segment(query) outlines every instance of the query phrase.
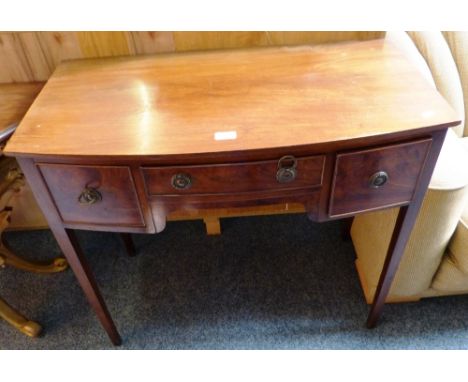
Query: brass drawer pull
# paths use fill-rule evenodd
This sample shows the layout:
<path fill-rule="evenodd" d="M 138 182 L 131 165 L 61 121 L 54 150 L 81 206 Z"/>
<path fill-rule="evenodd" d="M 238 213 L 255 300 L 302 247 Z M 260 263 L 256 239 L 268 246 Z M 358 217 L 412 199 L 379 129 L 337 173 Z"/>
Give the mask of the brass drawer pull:
<path fill-rule="evenodd" d="M 379 188 L 385 184 L 387 182 L 389 178 L 388 174 L 384 171 L 379 171 L 375 173 L 369 178 L 369 187 L 374 188 Z"/>
<path fill-rule="evenodd" d="M 294 156 L 288 155 L 279 159 L 278 163 L 278 167 L 276 176 L 278 183 L 287 183 L 292 182 L 296 178 L 297 172 L 296 168 L 297 166 L 297 160 Z"/>
<path fill-rule="evenodd" d="M 180 173 L 175 175 L 171 178 L 171 183 L 174 188 L 178 190 L 185 190 L 190 188 L 192 184 L 192 180 L 190 174 Z"/>
<path fill-rule="evenodd" d="M 91 205 L 101 201 L 102 200 L 102 196 L 100 192 L 96 189 L 88 186 L 84 189 L 78 198 L 79 203 L 85 205 Z"/>

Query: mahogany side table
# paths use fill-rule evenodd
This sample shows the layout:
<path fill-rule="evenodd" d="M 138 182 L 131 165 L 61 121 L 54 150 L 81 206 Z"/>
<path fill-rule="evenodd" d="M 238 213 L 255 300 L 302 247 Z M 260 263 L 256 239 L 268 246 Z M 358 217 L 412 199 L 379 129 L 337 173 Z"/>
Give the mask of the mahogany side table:
<path fill-rule="evenodd" d="M 310 219 L 321 222 L 390 207 L 401 207 L 367 323 L 372 328 L 377 322 L 430 180 L 447 129 L 459 123 L 456 114 L 438 92 L 432 88 L 397 48 L 384 40 L 319 46 L 287 47 L 72 61 L 61 64 L 49 80 L 27 113 L 5 150 L 6 155 L 16 156 L 59 244 L 89 301 L 114 344 L 120 344 L 121 340 L 89 266 L 74 237 L 73 229 L 145 233 L 163 232 L 167 215 L 176 210 L 255 206 L 289 202 L 303 204 Z"/>

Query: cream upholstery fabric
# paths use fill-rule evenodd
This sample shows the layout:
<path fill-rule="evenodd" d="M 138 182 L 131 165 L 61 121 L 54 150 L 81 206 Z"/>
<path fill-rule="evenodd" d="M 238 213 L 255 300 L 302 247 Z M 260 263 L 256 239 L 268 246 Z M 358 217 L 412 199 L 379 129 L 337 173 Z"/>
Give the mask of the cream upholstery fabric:
<path fill-rule="evenodd" d="M 400 50 L 404 53 L 406 57 L 420 72 L 435 89 L 436 86 L 430 70 L 427 63 L 421 55 L 413 42 L 410 37 L 406 32 L 402 31 L 387 31 L 386 34 L 385 39 L 395 45 Z"/>
<path fill-rule="evenodd" d="M 450 243 L 448 250 L 436 275 L 432 284 L 432 288 L 438 291 L 460 292 L 468 290 L 468 202 L 467 204 Z"/>
<path fill-rule="evenodd" d="M 468 139 L 459 139 L 453 130 L 449 129 L 446 136 L 444 143 L 433 173 L 429 187 L 434 190 L 455 189 L 463 187 L 468 183 Z M 462 143 L 466 140 L 466 146 Z"/>
<path fill-rule="evenodd" d="M 468 276 L 459 269 L 450 256 L 446 256 L 441 264 L 440 268 L 435 276 L 432 288 L 437 294 L 441 295 L 440 291 L 449 293 L 447 294 L 467 292 L 468 288 Z"/>
<path fill-rule="evenodd" d="M 435 72 L 434 76 L 437 81 L 437 87 L 442 94 L 457 111 L 463 120 L 464 116 L 463 94 L 456 65 L 451 55 L 451 50 L 440 32 L 402 32 L 388 31 L 386 35 L 386 39 L 397 46 L 431 84 L 435 86 L 431 71 Z M 460 136 L 462 126 L 449 131 L 444 145 L 451 148 L 442 150 L 429 187 L 433 189 L 453 189 L 461 187 L 468 182 L 468 170 L 463 163 L 461 149 L 453 140 L 455 136 L 451 131 L 457 131 Z M 427 57 L 431 67 L 430 69 L 421 52 Z M 468 67 L 468 57 L 466 57 L 466 64 Z"/>
<path fill-rule="evenodd" d="M 468 112 L 468 32 L 443 32 L 444 36 L 449 45 L 456 64 L 458 69 L 464 95 L 465 117 Z M 466 137 L 468 137 L 468 124 L 465 124 L 464 135 Z"/>
<path fill-rule="evenodd" d="M 432 288 L 437 291 L 441 291 L 460 292 L 468 290 L 468 202 L 465 209 L 465 210 L 457 226 L 457 228 L 449 245 L 447 253 L 443 260 L 439 269 L 433 281 Z"/>
<path fill-rule="evenodd" d="M 463 136 L 465 114 L 464 101 L 460 77 L 450 49 L 442 33 L 434 31 L 435 32 L 407 32 L 421 54 L 425 59 L 430 69 L 435 82 L 436 86 L 439 91 L 454 109 L 462 121 L 461 125 L 453 128 L 459 137 Z"/>
<path fill-rule="evenodd" d="M 448 249 L 450 255 L 454 262 L 460 270 L 468 276 L 468 208 L 458 223 L 457 228 L 453 236 Z"/>

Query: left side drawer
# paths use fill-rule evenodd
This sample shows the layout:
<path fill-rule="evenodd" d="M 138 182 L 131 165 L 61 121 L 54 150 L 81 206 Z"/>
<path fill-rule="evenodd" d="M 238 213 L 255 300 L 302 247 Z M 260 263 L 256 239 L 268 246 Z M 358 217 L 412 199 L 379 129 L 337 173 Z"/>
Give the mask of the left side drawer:
<path fill-rule="evenodd" d="M 130 168 L 123 166 L 97 166 L 53 164 L 39 163 L 37 165 L 46 183 L 52 197 L 64 223 L 75 224 L 138 227 L 143 227 L 145 224 Z"/>

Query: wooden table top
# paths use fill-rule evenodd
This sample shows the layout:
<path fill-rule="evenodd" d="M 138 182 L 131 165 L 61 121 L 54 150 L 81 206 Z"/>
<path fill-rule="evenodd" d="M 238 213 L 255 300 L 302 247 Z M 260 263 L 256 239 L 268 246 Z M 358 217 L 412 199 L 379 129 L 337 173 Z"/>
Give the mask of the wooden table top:
<path fill-rule="evenodd" d="M 44 85 L 44 83 L 23 83 L 21 84 L 0 84 L 0 130 L 5 128 L 14 123 L 19 123 L 34 100 Z"/>
<path fill-rule="evenodd" d="M 317 46 L 285 47 L 132 57 L 70 61 L 60 65 L 37 98 L 4 151 L 10 155 L 93 156 L 147 156 L 213 153 L 306 145 L 354 139 L 444 125 L 456 125 L 457 117 L 447 103 L 428 83 L 394 45 L 383 40 Z"/>

